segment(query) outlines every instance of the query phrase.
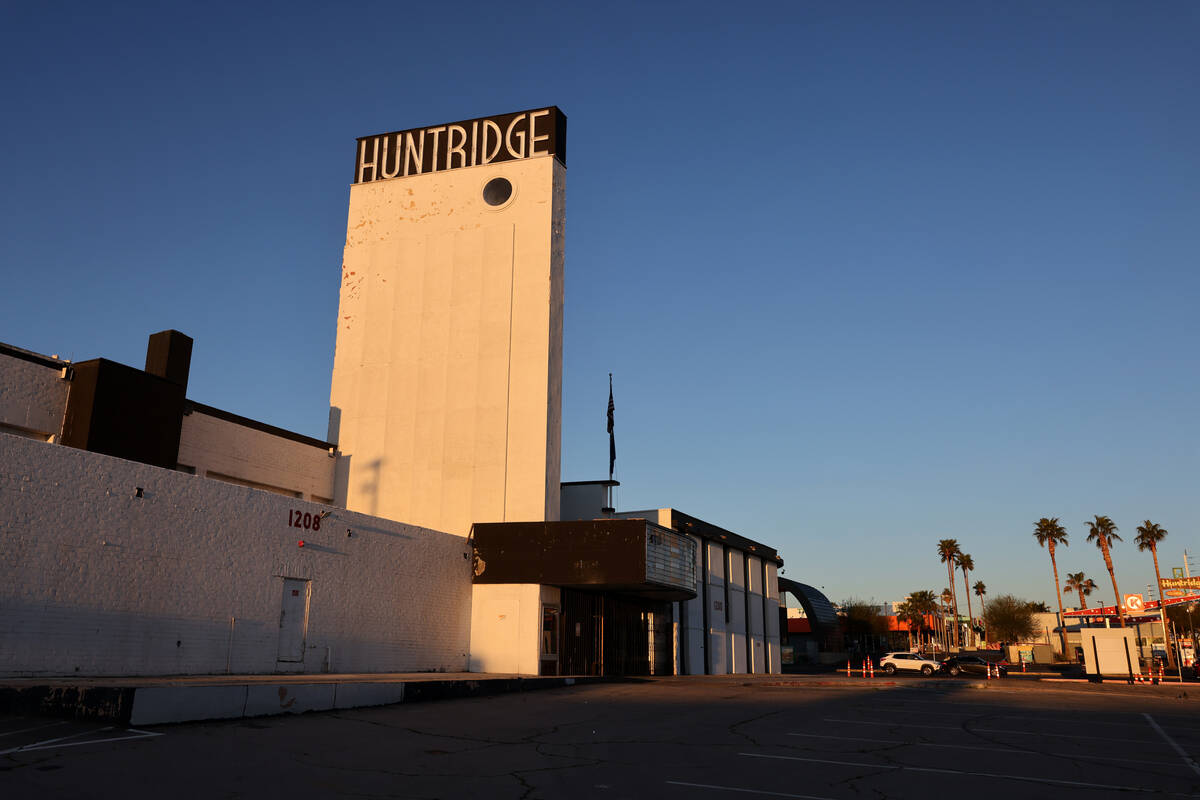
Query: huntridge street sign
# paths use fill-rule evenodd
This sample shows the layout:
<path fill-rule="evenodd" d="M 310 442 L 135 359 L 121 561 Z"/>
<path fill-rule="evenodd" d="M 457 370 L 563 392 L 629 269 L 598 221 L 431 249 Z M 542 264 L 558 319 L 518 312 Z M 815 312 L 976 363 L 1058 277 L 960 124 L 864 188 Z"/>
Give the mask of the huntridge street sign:
<path fill-rule="evenodd" d="M 1200 590 L 1200 576 L 1185 578 L 1187 577 L 1162 579 L 1161 583 L 1164 590 L 1173 589 L 1181 589 Z"/>

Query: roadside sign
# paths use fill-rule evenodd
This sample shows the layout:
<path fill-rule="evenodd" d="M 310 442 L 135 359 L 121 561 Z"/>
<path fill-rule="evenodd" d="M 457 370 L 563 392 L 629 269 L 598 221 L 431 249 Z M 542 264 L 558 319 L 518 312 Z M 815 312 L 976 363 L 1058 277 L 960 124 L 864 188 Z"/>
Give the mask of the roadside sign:
<path fill-rule="evenodd" d="M 1115 617 L 1118 613 L 1118 609 L 1113 606 L 1103 606 L 1064 612 L 1064 617 L 1070 618 L 1085 617 Z M 1182 603 L 1200 602 L 1200 593 L 1190 591 L 1179 597 L 1168 594 L 1162 605 L 1169 607 Z M 1142 601 L 1142 607 L 1137 611 L 1129 610 L 1132 615 L 1157 615 L 1160 607 L 1160 602 L 1155 600 Z"/>
<path fill-rule="evenodd" d="M 1164 579 L 1161 581 L 1163 589 L 1200 589 L 1200 576 L 1194 576 L 1189 578 L 1183 578 L 1185 577 Z"/>
<path fill-rule="evenodd" d="M 1145 606 L 1142 594 L 1139 593 L 1135 594 L 1128 594 L 1124 595 L 1124 605 L 1127 611 L 1131 613 L 1137 613 L 1144 610 Z"/>

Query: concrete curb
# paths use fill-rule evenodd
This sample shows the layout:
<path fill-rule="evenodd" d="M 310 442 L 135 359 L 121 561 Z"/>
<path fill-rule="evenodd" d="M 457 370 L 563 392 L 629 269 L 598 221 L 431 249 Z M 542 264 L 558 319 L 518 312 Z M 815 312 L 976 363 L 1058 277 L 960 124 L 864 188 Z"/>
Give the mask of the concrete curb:
<path fill-rule="evenodd" d="M 620 680 L 595 677 L 555 677 L 489 678 L 482 675 L 475 679 L 464 679 L 363 682 L 314 681 L 309 683 L 217 683 L 209 685 L 168 685 L 124 687 L 88 686 L 58 686 L 0 687 L 0 713 L 32 714 L 112 722 L 129 725 L 149 725 L 300 713 L 474 697 Z"/>

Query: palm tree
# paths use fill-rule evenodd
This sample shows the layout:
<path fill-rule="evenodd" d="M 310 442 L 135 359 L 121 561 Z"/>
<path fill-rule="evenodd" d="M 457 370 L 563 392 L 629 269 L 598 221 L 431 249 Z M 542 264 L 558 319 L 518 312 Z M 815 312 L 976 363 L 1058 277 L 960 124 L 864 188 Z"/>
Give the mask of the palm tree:
<path fill-rule="evenodd" d="M 1094 541 L 1101 551 L 1113 585 L 1116 606 L 1121 627 L 1126 627 L 1124 611 L 1120 601 L 1121 596 L 1117 586 L 1110 550 L 1113 542 L 1123 540 L 1115 533 L 1118 529 L 1111 519 L 1106 516 L 1095 515 L 1094 520 L 1084 523 L 1089 527 L 1088 541 Z"/>
<path fill-rule="evenodd" d="M 911 605 L 918 634 L 918 649 L 920 645 L 920 636 L 926 625 L 927 615 L 935 613 L 937 609 L 937 598 L 931 590 L 919 590 L 911 594 L 907 602 Z"/>
<path fill-rule="evenodd" d="M 987 638 L 986 621 L 984 599 L 986 592 L 986 586 L 984 582 L 980 581 L 976 581 L 972 588 L 973 588 L 975 594 L 980 598 L 981 606 L 981 619 L 984 623 L 984 640 L 986 644 Z"/>
<path fill-rule="evenodd" d="M 1163 626 L 1164 636 L 1164 644 L 1167 650 L 1169 666 L 1174 667 L 1174 653 L 1167 643 L 1165 612 L 1165 600 L 1163 596 L 1160 570 L 1157 555 L 1157 546 L 1169 532 L 1149 520 L 1145 520 L 1143 524 L 1137 527 L 1138 534 L 1135 540 L 1139 550 L 1143 552 L 1149 549 L 1153 558 L 1156 576 L 1156 585 L 1159 597 L 1160 620 Z"/>
<path fill-rule="evenodd" d="M 1052 563 L 1054 582 L 1059 609 L 1059 629 L 1063 655 L 1067 656 L 1067 650 L 1061 593 L 1056 562 L 1055 552 L 1058 545 L 1068 546 L 1068 535 L 1064 527 L 1059 523 L 1058 518 L 1041 518 L 1035 525 L 1034 536 L 1038 544 L 1048 549 Z"/>
<path fill-rule="evenodd" d="M 913 651 L 913 627 L 912 623 L 913 609 L 910 600 L 907 599 L 896 606 L 896 616 L 898 621 L 904 621 L 906 624 L 906 629 L 909 651 Z"/>
<path fill-rule="evenodd" d="M 970 593 L 968 573 L 974 569 L 973 558 L 968 554 L 963 554 L 958 557 L 958 562 L 963 574 L 965 595 L 968 603 L 969 630 L 973 631 L 973 612 L 970 599 Z"/>
<path fill-rule="evenodd" d="M 955 649 L 959 647 L 957 616 L 957 602 L 954 590 L 954 571 L 961 552 L 956 539 L 943 539 L 938 542 L 937 549 L 941 562 L 947 564 L 950 585 L 951 601 L 955 619 L 953 642 Z"/>
<path fill-rule="evenodd" d="M 1080 608 L 1083 612 L 1087 610 L 1087 596 L 1091 594 L 1096 588 L 1094 580 L 1087 578 L 1083 572 L 1068 573 L 1068 577 L 1063 589 L 1065 592 L 1075 592 L 1079 600 Z"/>

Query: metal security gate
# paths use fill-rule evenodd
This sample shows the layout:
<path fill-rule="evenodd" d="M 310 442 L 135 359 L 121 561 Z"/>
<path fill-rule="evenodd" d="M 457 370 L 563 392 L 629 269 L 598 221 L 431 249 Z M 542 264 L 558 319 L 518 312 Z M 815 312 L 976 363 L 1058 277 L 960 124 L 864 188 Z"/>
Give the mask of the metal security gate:
<path fill-rule="evenodd" d="M 564 588 L 561 593 L 563 630 L 560 654 L 561 674 L 608 675 L 668 675 L 673 673 L 673 640 L 671 634 L 671 604 L 609 594 L 577 591 Z"/>

